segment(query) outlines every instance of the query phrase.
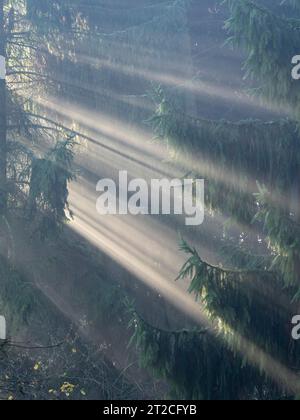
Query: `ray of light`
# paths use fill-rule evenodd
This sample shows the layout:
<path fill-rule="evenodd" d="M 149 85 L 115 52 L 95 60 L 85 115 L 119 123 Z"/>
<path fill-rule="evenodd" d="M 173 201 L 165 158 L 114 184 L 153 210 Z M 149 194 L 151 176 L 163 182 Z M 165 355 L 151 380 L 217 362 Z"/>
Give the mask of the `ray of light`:
<path fill-rule="evenodd" d="M 208 317 L 203 309 L 188 295 L 177 285 L 169 282 L 159 269 L 156 269 L 150 266 L 137 255 L 130 251 L 128 247 L 123 247 L 121 242 L 118 237 L 114 241 L 113 236 L 105 236 L 105 232 L 97 229 L 86 219 L 77 217 L 71 227 L 78 233 L 100 250 L 114 259 L 117 264 L 119 264 L 125 268 L 149 287 L 159 292 L 165 299 L 200 325 L 208 328 L 212 334 L 217 334 L 217 323 L 213 323 Z M 273 379 L 278 383 L 283 385 L 297 395 L 300 390 L 300 386 L 298 376 L 258 347 L 235 332 L 233 332 L 235 350 L 242 355 L 247 356 L 250 363 L 265 371 L 267 375 Z"/>
<path fill-rule="evenodd" d="M 101 142 L 104 142 L 106 146 L 111 148 L 113 144 L 117 142 L 116 152 L 120 152 L 120 145 L 126 149 L 127 147 L 127 154 L 133 158 L 136 157 L 145 167 L 150 160 L 156 171 L 162 170 L 162 159 L 168 157 L 167 150 L 161 145 L 153 145 L 151 132 L 145 130 L 135 125 L 129 125 L 117 119 L 113 119 L 102 113 L 92 112 L 80 107 L 59 101 L 52 98 L 41 100 L 40 98 L 39 103 L 51 111 L 57 112 L 62 118 L 66 118 L 76 122 L 86 127 L 94 133 L 101 136 Z M 232 168 L 227 170 L 218 166 L 217 162 L 204 158 L 200 154 L 196 156 L 191 153 L 187 154 L 180 154 L 177 158 L 177 170 L 177 176 L 182 176 L 188 172 L 201 173 L 201 176 L 207 180 L 211 179 L 225 185 L 235 191 L 242 191 L 251 195 L 257 191 L 257 180 L 251 177 L 247 173 L 247 182 L 244 181 L 243 174 L 237 172 Z M 273 198 L 279 207 L 285 209 L 289 202 L 288 197 L 277 193 Z M 115 155 L 110 158 L 117 168 L 125 169 L 127 166 L 123 159 L 120 159 Z M 89 165 L 91 165 L 93 160 L 89 159 Z M 131 171 L 133 171 L 132 161 L 131 163 Z M 176 173 L 173 169 L 173 174 Z"/>
<path fill-rule="evenodd" d="M 159 71 L 152 71 L 145 67 L 129 66 L 131 65 L 117 63 L 110 61 L 84 55 L 80 55 L 78 58 L 78 62 L 99 68 L 110 69 L 120 73 L 123 75 L 128 75 L 134 77 L 138 77 L 149 82 L 153 82 L 174 88 L 179 88 L 188 93 L 194 95 L 203 95 L 203 94 L 235 103 L 253 106 L 254 105 L 258 108 L 264 110 L 271 111 L 277 114 L 282 114 L 283 110 L 274 104 L 264 103 L 261 100 L 249 95 L 243 93 L 235 88 L 220 85 L 207 81 L 203 81 L 197 77 L 195 78 L 191 78 L 191 73 L 186 73 L 186 77 L 181 77 L 175 74 Z M 289 115 L 293 115 L 291 110 L 284 109 L 286 114 L 289 110 Z"/>
<path fill-rule="evenodd" d="M 159 242 L 153 241 L 153 228 L 150 228 L 152 232 L 152 239 L 147 238 L 144 232 L 134 229 L 114 220 L 109 222 L 105 218 L 105 226 L 101 226 L 93 221 L 91 214 L 95 209 L 91 210 L 91 204 L 85 202 L 81 193 L 76 198 L 76 191 L 74 191 L 74 206 L 77 213 L 75 221 L 71 224 L 71 228 L 105 253 L 148 286 L 158 291 L 167 300 L 181 311 L 187 314 L 200 324 L 209 327 L 213 332 L 216 326 L 211 324 L 210 320 L 197 304 L 183 290 L 184 285 L 176 285 L 170 282 L 170 276 L 173 280 L 173 274 L 178 272 L 178 265 L 180 261 L 177 253 L 166 256 L 169 261 L 165 264 L 155 264 L 163 249 L 171 249 L 170 242 L 174 242 L 174 234 L 171 241 L 167 244 L 163 233 L 164 243 L 158 247 Z M 299 389 L 295 379 L 295 375 L 256 347 L 253 355 L 253 344 L 239 337 L 236 344 L 238 351 L 247 355 L 254 365 L 259 366 L 264 359 L 263 367 L 268 375 L 280 382 L 285 384 L 289 381 L 289 387 L 294 390 Z M 140 248 L 140 243 L 146 246 L 147 252 Z M 157 228 L 158 238 L 161 238 L 161 229 Z M 147 255 L 153 249 L 155 255 Z M 121 130 L 114 126 L 113 130 Z M 90 194 L 86 193 L 86 199 Z M 115 163 L 112 158 L 111 164 Z"/>
<path fill-rule="evenodd" d="M 80 185 L 72 184 L 70 191 L 70 202 L 75 215 L 102 235 L 109 237 L 117 243 L 119 242 L 128 252 L 134 255 L 148 265 L 159 270 L 161 274 L 171 281 L 176 278 L 178 273 L 186 260 L 186 256 L 178 251 L 179 232 L 185 235 L 186 239 L 198 249 L 203 260 L 217 265 L 219 261 L 214 252 L 208 247 L 206 238 L 214 235 L 214 225 L 222 226 L 224 222 L 221 216 L 208 219 L 205 225 L 197 231 L 187 232 L 184 228 L 184 216 L 167 216 L 162 217 L 142 215 L 138 216 L 126 215 L 127 216 L 114 215 L 100 216 L 96 210 L 97 194 L 93 185 L 86 181 L 81 180 Z M 254 285 L 256 293 L 261 295 L 261 299 L 265 299 L 266 305 L 279 305 L 285 310 L 292 304 L 283 295 L 278 296 L 274 290 L 260 290 Z M 189 280 L 182 284 L 187 291 L 189 284 Z"/>

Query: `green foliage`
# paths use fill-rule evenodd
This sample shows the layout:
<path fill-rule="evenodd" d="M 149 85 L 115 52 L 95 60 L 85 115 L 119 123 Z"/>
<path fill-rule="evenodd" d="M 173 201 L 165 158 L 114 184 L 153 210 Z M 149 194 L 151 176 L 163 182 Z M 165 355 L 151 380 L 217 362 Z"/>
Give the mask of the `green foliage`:
<path fill-rule="evenodd" d="M 266 270 L 228 270 L 210 265 L 202 261 L 196 250 L 191 247 L 183 240 L 180 248 L 190 256 L 180 273 L 179 279 L 189 278 L 191 282 L 189 292 L 194 294 L 200 300 L 212 322 L 218 325 L 217 331 L 210 329 L 188 329 L 180 331 L 166 331 L 152 326 L 143 319 L 133 309 L 131 325 L 135 330 L 132 340 L 140 352 L 140 359 L 143 367 L 147 368 L 170 383 L 173 397 L 183 399 L 231 399 L 286 399 L 289 394 L 271 379 L 266 373 L 267 359 L 262 359 L 256 367 L 250 363 L 247 356 L 241 356 L 240 347 L 240 338 L 248 340 L 249 346 L 255 345 L 282 362 L 294 367 L 299 366 L 299 349 L 291 337 L 289 331 L 278 335 L 278 331 L 282 331 L 282 326 L 288 324 L 293 314 L 293 309 L 289 304 L 288 296 L 278 298 L 282 290 L 276 283 L 276 275 Z"/>
<path fill-rule="evenodd" d="M 154 327 L 149 324 L 133 310 L 131 326 L 135 329 L 133 340 L 141 355 L 141 363 L 143 367 L 150 369 L 159 377 L 167 380 L 171 386 L 171 396 L 176 399 L 199 400 L 233 400 L 257 398 L 261 399 L 278 398 L 280 392 L 278 388 L 267 379 L 263 373 L 251 366 L 231 348 L 231 346 L 225 343 L 221 336 L 215 336 L 212 332 L 205 329 L 200 329 L 176 331 L 166 331 Z M 284 393 L 280 395 L 285 397 Z"/>
<path fill-rule="evenodd" d="M 195 294 L 196 298 L 200 299 L 212 319 L 219 319 L 233 330 L 260 346 L 288 363 L 297 363 L 297 357 L 291 350 L 292 339 L 289 332 L 278 336 L 278 331 L 291 320 L 294 314 L 289 295 L 282 294 L 281 285 L 281 280 L 276 273 L 266 270 L 230 270 L 210 265 L 202 260 L 195 249 L 191 248 L 186 242 L 182 240 L 181 249 L 190 256 L 180 272 L 179 279 L 187 278 L 191 280 L 189 292 Z M 269 312 L 265 309 L 270 306 Z"/>
<path fill-rule="evenodd" d="M 300 139 L 298 125 L 286 119 L 268 122 L 249 120 L 236 123 L 223 120 L 219 121 L 192 118 L 175 109 L 165 96 L 163 91 L 160 87 L 156 92 L 155 96 L 157 103 L 156 114 L 149 120 L 158 138 L 166 142 L 175 152 L 175 159 L 190 167 L 195 175 L 206 179 L 206 205 L 211 208 L 219 210 L 242 222 L 251 223 L 257 211 L 257 205 L 253 195 L 257 190 L 256 180 L 279 192 L 284 198 L 294 184 L 293 180 L 297 179 L 300 162 Z"/>
<path fill-rule="evenodd" d="M 272 268 L 278 270 L 284 278 L 286 287 L 295 287 L 300 290 L 299 278 L 300 258 L 300 225 L 294 216 L 290 212 L 278 205 L 272 196 L 265 187 L 259 186 L 259 193 L 255 195 L 260 205 L 260 209 L 256 216 L 256 220 L 263 222 L 269 245 L 276 256 L 273 261 Z"/>
<path fill-rule="evenodd" d="M 72 138 L 62 142 L 58 142 L 54 149 L 50 150 L 44 159 L 36 159 L 33 161 L 30 185 L 29 202 L 29 207 L 30 217 L 38 217 L 38 228 L 42 237 L 52 234 L 62 227 L 64 222 L 68 220 L 65 213 L 68 208 L 68 183 L 73 179 L 73 175 L 71 167 L 74 155 L 73 150 L 74 143 Z"/>
<path fill-rule="evenodd" d="M 71 137 L 73 133 L 70 129 L 66 129 L 56 121 L 57 116 L 53 114 L 49 119 L 44 115 L 45 111 L 40 105 L 36 98 L 41 99 L 45 93 L 53 92 L 53 84 L 48 79 L 49 71 L 46 67 L 46 55 L 49 59 L 49 52 L 46 48 L 44 39 L 38 31 L 35 22 L 38 18 L 39 14 L 34 17 L 34 2 L 23 0 L 19 1 L 11 0 L 6 2 L 5 9 L 5 17 L 8 34 L 6 41 L 7 66 L 11 81 L 7 85 L 7 146 L 6 173 L 8 189 L 8 211 L 12 214 L 17 210 L 26 215 L 25 209 L 29 211 L 30 218 L 34 225 L 33 229 L 37 231 L 43 237 L 59 231 L 66 220 L 65 211 L 68 207 L 68 182 L 72 180 L 73 142 Z M 53 14 L 54 21 L 60 14 L 64 15 L 65 8 L 57 2 L 50 4 L 38 2 L 41 9 L 41 14 L 46 13 L 48 17 Z M 36 157 L 36 150 L 50 150 L 43 158 Z M 56 43 L 48 32 L 48 41 L 51 45 Z M 53 23 L 49 21 L 47 32 Z"/>
<path fill-rule="evenodd" d="M 242 47 L 245 51 L 247 55 L 247 59 L 245 63 L 246 76 L 260 83 L 259 89 L 263 96 L 268 100 L 274 103 L 288 107 L 288 111 L 298 119 L 300 114 L 299 103 L 299 97 L 300 93 L 299 84 L 292 79 L 291 74 L 292 67 L 291 62 L 293 56 L 299 53 L 300 36 L 299 27 L 299 15 L 296 20 L 278 16 L 268 9 L 260 6 L 255 2 L 248 0 L 225 0 L 229 6 L 231 15 L 230 19 L 226 22 L 226 27 L 232 36 L 229 40 L 234 46 Z M 293 5 L 298 5 L 298 2 L 294 2 Z"/>

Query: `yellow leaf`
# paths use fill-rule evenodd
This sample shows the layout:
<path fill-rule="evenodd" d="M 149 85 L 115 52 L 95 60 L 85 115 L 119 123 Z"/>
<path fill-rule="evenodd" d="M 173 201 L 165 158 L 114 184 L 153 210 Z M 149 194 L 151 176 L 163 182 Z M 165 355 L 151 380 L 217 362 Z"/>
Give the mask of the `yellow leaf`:
<path fill-rule="evenodd" d="M 34 367 L 35 372 L 36 371 L 39 370 L 41 366 L 41 362 L 37 362 Z"/>

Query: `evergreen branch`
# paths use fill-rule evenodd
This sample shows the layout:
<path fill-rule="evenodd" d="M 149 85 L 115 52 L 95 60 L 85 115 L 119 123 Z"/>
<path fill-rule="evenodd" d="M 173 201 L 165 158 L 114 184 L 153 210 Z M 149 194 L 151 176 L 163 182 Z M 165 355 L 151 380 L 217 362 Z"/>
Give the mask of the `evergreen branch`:
<path fill-rule="evenodd" d="M 300 261 L 300 225 L 290 212 L 284 211 L 275 204 L 272 196 L 265 187 L 259 185 L 259 193 L 255 195 L 260 205 L 260 209 L 255 218 L 257 221 L 263 222 L 265 231 L 268 236 L 267 238 L 270 246 L 276 254 L 271 268 L 278 270 L 284 278 L 286 287 L 295 287 L 300 291 L 299 277 Z"/>
<path fill-rule="evenodd" d="M 225 270 L 207 263 L 202 260 L 195 249 L 182 240 L 181 245 L 181 250 L 188 254 L 189 258 L 183 266 L 177 280 L 189 278 L 190 282 L 189 293 L 195 294 L 196 299 L 200 299 L 212 320 L 220 320 L 226 330 L 227 326 L 257 345 L 267 350 L 270 346 L 284 361 L 288 353 L 294 364 L 296 355 L 290 351 L 291 338 L 289 334 L 278 337 L 277 331 L 291 319 L 298 309 L 291 304 L 292 297 L 287 293 L 283 293 L 281 277 L 274 272 L 263 270 Z"/>
<path fill-rule="evenodd" d="M 225 26 L 231 36 L 228 41 L 235 45 L 244 47 L 247 54 L 247 59 L 244 66 L 245 70 L 245 77 L 262 82 L 261 90 L 262 94 L 268 100 L 288 107 L 289 112 L 298 120 L 300 113 L 299 99 L 300 95 L 291 76 L 292 67 L 291 64 L 292 57 L 297 54 L 300 42 L 299 20 L 283 18 L 276 15 L 273 12 L 266 8 L 258 6 L 255 2 L 248 0 L 224 0 L 230 7 L 231 16 Z"/>
<path fill-rule="evenodd" d="M 253 195 L 257 190 L 257 180 L 272 187 L 277 193 L 281 203 L 286 202 L 285 198 L 293 186 L 290 179 L 297 179 L 300 162 L 300 140 L 298 124 L 286 119 L 268 122 L 247 120 L 236 123 L 222 120 L 218 121 L 189 117 L 178 111 L 167 99 L 162 89 L 158 88 L 154 93 L 154 99 L 156 103 L 156 112 L 149 122 L 158 138 L 164 141 L 176 151 L 175 159 L 190 167 L 195 175 L 206 179 L 206 203 L 207 207 L 223 211 L 229 216 L 249 225 L 252 221 L 257 211 L 257 204 Z"/>
<path fill-rule="evenodd" d="M 257 269 L 250 270 L 246 269 L 226 269 L 219 266 L 216 266 L 211 264 L 207 262 L 202 261 L 200 257 L 195 248 L 191 248 L 187 243 L 187 242 L 182 239 L 180 245 L 180 250 L 188 254 L 190 254 L 204 264 L 205 264 L 208 269 L 215 270 L 219 271 L 219 273 L 225 275 L 229 274 L 244 275 L 251 275 L 251 274 L 255 275 L 259 275 L 263 273 L 265 274 L 267 270 Z M 269 275 L 274 275 L 274 273 L 268 271 Z M 179 276 L 176 280 L 178 280 L 183 277 Z"/>
<path fill-rule="evenodd" d="M 268 389 L 271 394 L 276 395 L 278 391 L 277 386 L 265 376 L 263 366 L 259 369 L 251 366 L 246 357 L 241 356 L 231 344 L 230 339 L 208 333 L 200 333 L 196 330 L 178 332 L 164 331 L 158 328 L 154 328 L 134 313 L 131 324 L 134 328 L 134 334 L 132 339 L 140 353 L 140 362 L 143 367 L 149 369 L 159 377 L 168 381 L 172 388 L 171 396 L 176 399 L 203 400 L 234 400 L 251 398 L 256 391 L 261 395 Z"/>
<path fill-rule="evenodd" d="M 158 333 L 160 332 L 168 334 L 168 333 L 177 334 L 179 335 L 184 333 L 188 333 L 205 334 L 209 333 L 209 328 L 184 328 L 176 330 L 169 330 L 161 328 L 155 327 L 144 319 L 137 311 L 135 308 L 130 308 L 132 309 L 128 311 L 131 316 L 131 319 L 129 324 L 129 328 L 134 327 L 135 327 L 136 323 L 140 322 L 144 324 L 148 328 Z"/>

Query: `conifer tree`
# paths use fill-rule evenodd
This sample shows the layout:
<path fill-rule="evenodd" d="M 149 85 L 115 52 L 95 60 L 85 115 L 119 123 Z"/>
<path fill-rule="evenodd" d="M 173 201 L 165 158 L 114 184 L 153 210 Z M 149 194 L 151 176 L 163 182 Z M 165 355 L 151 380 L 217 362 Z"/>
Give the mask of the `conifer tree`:
<path fill-rule="evenodd" d="M 46 58 L 53 41 L 51 29 L 48 24 L 48 32 L 42 36 L 36 22 L 33 18 L 31 2 L 10 0 L 0 2 L 0 55 L 5 58 L 6 77 L 0 81 L 1 120 L 0 125 L 1 134 L 0 149 L 0 207 L 1 215 L 6 216 L 13 214 L 17 210 L 21 210 L 24 217 L 30 212 L 31 220 L 41 221 L 38 227 L 42 234 L 54 232 L 66 219 L 64 210 L 67 205 L 67 184 L 72 178 L 71 162 L 73 158 L 74 133 L 58 123 L 54 115 L 47 117 L 43 108 L 33 101 L 41 97 L 42 92 L 51 91 L 51 82 L 46 66 Z M 50 190 L 57 195 L 56 199 L 51 199 L 49 194 Z M 38 191 L 35 191 L 39 179 Z M 47 224 L 51 218 L 51 224 Z"/>
<path fill-rule="evenodd" d="M 209 399 L 287 399 L 299 397 L 300 346 L 291 336 L 291 319 L 299 312 L 300 286 L 299 278 L 300 264 L 299 196 L 294 192 L 298 187 L 300 162 L 299 105 L 300 86 L 291 77 L 291 61 L 299 46 L 299 1 L 276 2 L 271 7 L 267 1 L 227 0 L 230 16 L 226 24 L 232 45 L 246 51 L 245 74 L 256 83 L 255 92 L 264 100 L 288 110 L 288 117 L 267 122 L 247 120 L 238 122 L 208 120 L 188 116 L 161 87 L 157 91 L 157 111 L 152 121 L 157 136 L 177 152 L 175 159 L 188 161 L 194 176 L 206 179 L 206 207 L 244 224 L 242 233 L 233 240 L 229 235 L 225 236 L 223 250 L 219 265 L 212 265 L 202 259 L 198 252 L 183 240 L 180 247 L 189 257 L 180 273 L 178 280 L 187 278 L 191 280 L 189 291 L 200 301 L 212 326 L 209 330 L 197 329 L 190 331 L 165 331 L 148 323 L 133 310 L 134 339 L 141 354 L 141 363 L 171 383 L 174 396 L 178 398 Z M 255 247 L 249 245 L 252 230 L 256 231 L 257 243 Z M 265 242 L 267 251 L 256 252 L 261 242 Z"/>
<path fill-rule="evenodd" d="M 0 252 L 1 314 L 5 313 L 11 327 L 18 320 L 25 323 L 36 303 L 32 297 L 33 293 L 23 275 L 18 271 L 15 259 L 15 240 L 11 226 L 15 218 L 20 218 L 26 228 L 31 240 L 45 239 L 58 234 L 67 218 L 68 202 L 68 184 L 73 178 L 73 164 L 75 139 L 76 133 L 59 123 L 54 112 L 49 116 L 43 107 L 38 105 L 38 100 L 44 92 L 50 92 L 53 87 L 45 61 L 52 44 L 51 29 L 48 25 L 48 32 L 42 36 L 36 21 L 30 11 L 30 1 L 2 0 L 0 4 L 0 45 L 1 67 L 0 92 Z"/>
<path fill-rule="evenodd" d="M 46 174 L 50 164 L 46 157 L 55 156 L 44 149 L 64 150 L 55 146 L 58 141 L 70 151 L 77 133 L 71 124 L 59 124 L 53 111 L 48 112 L 47 105 L 43 100 L 46 96 L 77 100 L 82 98 L 82 93 L 89 95 L 90 101 L 95 103 L 95 112 L 101 107 L 101 112 L 125 114 L 129 123 L 132 119 L 141 120 L 147 117 L 142 108 L 139 114 L 124 102 L 107 98 L 107 92 L 112 85 L 135 86 L 148 78 L 148 88 L 153 74 L 149 76 L 143 74 L 138 52 L 142 52 L 146 42 L 149 47 L 148 59 L 161 64 L 168 61 L 163 58 L 157 59 L 157 55 L 164 57 L 164 52 L 158 52 L 159 39 L 165 38 L 165 44 L 174 42 L 172 29 L 185 25 L 184 0 L 175 0 L 169 3 L 158 1 L 153 4 L 147 0 L 142 8 L 137 0 L 128 9 L 124 2 L 117 2 L 113 5 L 106 0 L 85 2 L 81 0 L 60 2 L 31 0 L 8 0 L 3 4 L 6 39 L 7 71 L 7 121 L 8 145 L 6 163 L 1 166 L 6 168 L 7 185 L 8 191 L 7 198 L 9 207 L 27 207 L 31 218 L 35 210 L 42 211 L 38 216 L 44 214 L 54 216 L 56 226 L 60 226 L 64 219 L 62 210 L 53 211 L 53 201 L 45 207 L 45 197 L 49 197 L 48 191 L 53 187 L 42 174 Z M 83 85 L 90 84 L 91 72 L 78 60 L 77 55 L 83 60 L 93 57 L 101 57 L 99 64 L 95 61 L 92 75 L 101 86 L 98 92 L 88 92 L 81 86 L 74 88 L 72 82 L 73 74 L 79 75 Z M 67 206 L 66 184 L 71 178 L 69 161 L 63 166 L 69 170 L 64 173 L 57 173 L 57 179 L 63 183 L 57 189 L 63 193 L 62 198 Z M 179 49 L 181 33 L 176 30 L 178 47 Z M 137 75 L 133 68 L 133 63 L 136 63 Z M 63 153 L 68 159 L 71 153 Z M 45 194 L 41 198 L 41 187 Z M 33 192 L 38 183 L 38 191 Z M 40 226 L 47 226 L 47 221 Z M 122 71 L 115 70 L 119 66 Z M 21 171 L 15 169 L 22 167 Z"/>

